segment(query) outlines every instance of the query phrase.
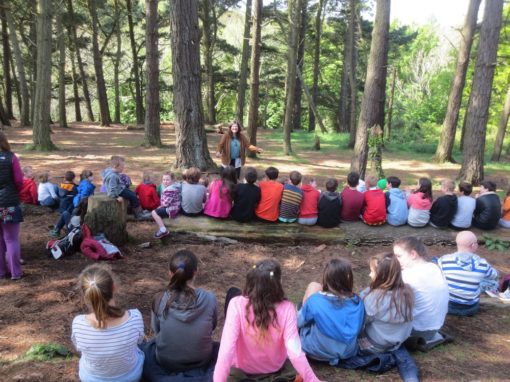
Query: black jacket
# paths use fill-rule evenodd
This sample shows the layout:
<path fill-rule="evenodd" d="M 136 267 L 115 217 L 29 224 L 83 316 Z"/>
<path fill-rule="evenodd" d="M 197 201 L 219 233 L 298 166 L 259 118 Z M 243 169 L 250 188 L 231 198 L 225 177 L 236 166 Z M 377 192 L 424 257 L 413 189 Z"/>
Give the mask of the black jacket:
<path fill-rule="evenodd" d="M 479 196 L 476 200 L 476 206 L 475 210 L 472 224 L 476 227 L 485 230 L 490 230 L 496 228 L 501 217 L 501 202 L 498 195 L 494 193 L 490 192 Z"/>
<path fill-rule="evenodd" d="M 321 194 L 318 205 L 318 219 L 317 224 L 325 228 L 330 228 L 338 226 L 340 224 L 341 218 L 340 216 L 342 203 L 341 195 L 337 192 L 324 191 Z"/>
<path fill-rule="evenodd" d="M 19 193 L 14 182 L 14 176 L 12 167 L 13 153 L 9 152 L 0 151 L 0 207 L 14 207 L 20 205 L 19 197 Z"/>

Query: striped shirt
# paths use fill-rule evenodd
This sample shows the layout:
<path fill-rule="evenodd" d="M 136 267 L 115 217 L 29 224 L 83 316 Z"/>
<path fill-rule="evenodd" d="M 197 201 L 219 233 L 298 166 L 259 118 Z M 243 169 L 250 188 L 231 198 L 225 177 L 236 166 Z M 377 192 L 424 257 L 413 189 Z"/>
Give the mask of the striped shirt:
<path fill-rule="evenodd" d="M 303 198 L 303 191 L 298 187 L 294 185 L 286 183 L 284 186 L 280 208 L 279 220 L 286 222 L 292 222 L 297 220 L 299 214 L 300 206 L 301 202 Z"/>
<path fill-rule="evenodd" d="M 464 252 L 458 252 L 451 254 L 445 255 L 438 259 L 438 264 L 442 271 L 447 281 L 449 289 L 449 300 L 458 304 L 471 305 L 478 303 L 481 291 L 480 284 L 483 280 L 494 280 L 498 278 L 497 271 L 487 263 L 487 261 L 476 254 Z"/>
<path fill-rule="evenodd" d="M 72 324 L 72 333 L 71 338 L 75 347 L 81 354 L 80 368 L 82 365 L 86 370 L 86 372 L 100 378 L 114 378 L 128 373 L 134 370 L 137 365 L 138 357 L 138 345 L 143 341 L 144 335 L 144 326 L 142 316 L 139 310 L 135 309 L 128 310 L 129 316 L 128 320 L 117 326 L 104 329 L 95 328 L 90 324 L 85 315 L 80 315 L 75 317 Z"/>

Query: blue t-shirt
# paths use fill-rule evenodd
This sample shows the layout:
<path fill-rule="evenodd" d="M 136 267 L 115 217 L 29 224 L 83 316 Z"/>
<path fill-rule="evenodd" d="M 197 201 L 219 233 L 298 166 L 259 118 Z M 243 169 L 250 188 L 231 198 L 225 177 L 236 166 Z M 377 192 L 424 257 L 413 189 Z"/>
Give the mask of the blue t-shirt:
<path fill-rule="evenodd" d="M 234 138 L 231 140 L 230 147 L 230 156 L 231 160 L 235 159 L 240 158 L 240 152 L 241 154 L 240 147 L 240 143 L 239 139 Z"/>

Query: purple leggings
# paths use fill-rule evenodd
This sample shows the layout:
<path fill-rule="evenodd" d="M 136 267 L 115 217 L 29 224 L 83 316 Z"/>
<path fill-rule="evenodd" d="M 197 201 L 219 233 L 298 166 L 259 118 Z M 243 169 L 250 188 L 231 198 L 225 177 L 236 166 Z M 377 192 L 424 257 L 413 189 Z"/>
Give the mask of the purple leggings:
<path fill-rule="evenodd" d="M 19 238 L 20 228 L 20 223 L 7 223 L 0 223 L 0 277 L 6 277 L 9 272 L 12 278 L 18 278 L 22 276 L 22 273 L 20 259 L 20 242 Z"/>

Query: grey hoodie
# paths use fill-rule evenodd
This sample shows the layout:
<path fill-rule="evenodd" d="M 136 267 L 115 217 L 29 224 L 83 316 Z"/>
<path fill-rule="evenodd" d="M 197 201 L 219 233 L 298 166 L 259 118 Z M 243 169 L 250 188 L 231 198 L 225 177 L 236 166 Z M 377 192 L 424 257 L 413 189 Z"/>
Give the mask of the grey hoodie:
<path fill-rule="evenodd" d="M 157 313 L 151 311 L 151 326 L 156 335 L 156 358 L 159 364 L 169 371 L 176 372 L 206 366 L 210 361 L 212 354 L 212 333 L 217 324 L 217 300 L 213 293 L 197 288 L 195 291 L 197 299 L 191 307 L 185 307 L 174 301 L 168 311 L 166 318 L 163 314 L 164 309 L 170 297 L 170 292 L 165 291 L 160 301 Z"/>
<path fill-rule="evenodd" d="M 120 173 L 116 172 L 110 167 L 109 167 L 102 171 L 101 175 L 103 179 L 103 183 L 106 189 L 107 195 L 111 197 L 117 198 L 122 191 L 126 186 L 121 182 Z"/>

